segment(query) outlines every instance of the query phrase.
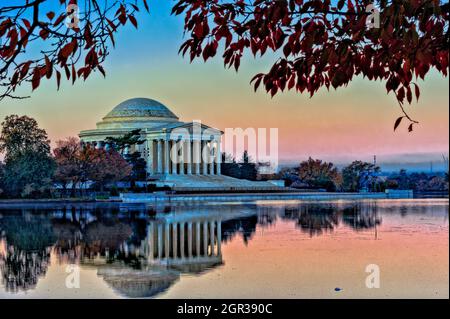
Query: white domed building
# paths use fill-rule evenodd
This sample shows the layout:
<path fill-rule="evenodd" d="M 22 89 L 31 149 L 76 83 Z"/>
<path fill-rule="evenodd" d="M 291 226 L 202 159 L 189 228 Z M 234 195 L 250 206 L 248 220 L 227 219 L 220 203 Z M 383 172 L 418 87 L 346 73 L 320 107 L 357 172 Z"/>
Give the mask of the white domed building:
<path fill-rule="evenodd" d="M 93 145 L 98 148 L 109 147 L 105 141 L 107 137 L 120 137 L 129 132 L 139 129 L 141 137 L 146 143 L 138 145 L 139 149 L 127 149 L 126 152 L 139 151 L 146 161 L 148 177 L 149 180 L 155 180 L 176 189 L 230 189 L 254 187 L 273 187 L 273 184 L 261 182 L 252 182 L 221 175 L 221 138 L 223 131 L 197 122 L 182 122 L 171 110 L 161 103 L 152 99 L 144 98 L 133 98 L 120 103 L 109 112 L 101 121 L 96 124 L 96 129 L 80 131 L 79 136 L 82 143 Z"/>

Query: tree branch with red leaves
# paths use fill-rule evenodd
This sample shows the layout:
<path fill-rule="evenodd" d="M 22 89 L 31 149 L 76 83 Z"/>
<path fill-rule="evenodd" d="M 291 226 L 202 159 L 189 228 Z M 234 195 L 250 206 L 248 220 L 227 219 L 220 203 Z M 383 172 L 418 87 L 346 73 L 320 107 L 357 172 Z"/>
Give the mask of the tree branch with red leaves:
<path fill-rule="evenodd" d="M 7 98 L 25 98 L 15 94 L 16 88 L 30 82 L 32 90 L 37 89 L 44 78 L 48 79 L 55 78 L 59 89 L 63 73 L 67 79 L 73 83 L 79 78 L 86 80 L 94 70 L 105 76 L 105 71 L 102 64 L 109 53 L 110 47 L 115 45 L 114 34 L 123 26 L 129 22 L 137 28 L 137 21 L 134 14 L 143 6 L 148 12 L 147 0 L 131 1 L 121 0 L 105 1 L 89 0 L 81 1 L 69 0 L 71 1 L 60 0 L 56 4 L 59 8 L 58 12 L 50 11 L 44 11 L 43 6 L 48 3 L 55 5 L 55 1 L 43 0 L 23 0 L 15 2 L 22 4 L 0 6 L 0 100 Z"/>
<path fill-rule="evenodd" d="M 413 131 L 413 125 L 419 123 L 408 115 L 403 106 L 405 102 L 411 104 L 414 95 L 419 100 L 420 90 L 414 78 L 424 78 L 432 67 L 446 77 L 448 70 L 449 1 L 430 0 L 390 1 L 352 0 L 340 1 L 320 0 L 307 1 L 301 0 L 253 0 L 179 0 L 171 12 L 176 15 L 184 15 L 185 29 L 188 39 L 182 44 L 180 51 L 183 55 L 189 54 L 191 61 L 201 56 L 205 61 L 217 55 L 220 48 L 225 66 L 239 69 L 241 58 L 247 50 L 255 56 L 264 56 L 270 50 L 276 59 L 269 71 L 256 74 L 251 81 L 256 91 L 261 85 L 272 96 L 281 91 L 293 89 L 301 93 L 308 92 L 311 97 L 322 87 L 326 89 L 344 87 L 356 76 L 362 76 L 367 79 L 385 81 L 387 93 L 394 92 L 403 114 L 395 123 L 394 131 L 405 117 L 410 123 L 407 130 Z M 380 27 L 367 27 L 373 12 L 367 9 L 373 2 L 379 10 Z"/>

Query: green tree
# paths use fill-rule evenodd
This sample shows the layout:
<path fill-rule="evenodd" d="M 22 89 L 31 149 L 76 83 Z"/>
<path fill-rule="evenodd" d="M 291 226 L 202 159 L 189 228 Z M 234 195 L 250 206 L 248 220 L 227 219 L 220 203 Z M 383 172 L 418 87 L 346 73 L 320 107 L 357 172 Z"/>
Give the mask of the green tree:
<path fill-rule="evenodd" d="M 110 144 L 112 148 L 119 152 L 132 167 L 132 170 L 129 179 L 133 185 L 137 180 L 146 180 L 146 162 L 141 156 L 141 152 L 137 151 L 131 152 L 124 151 L 131 148 L 136 148 L 136 146 L 141 145 L 146 141 L 141 138 L 140 129 L 136 129 L 129 132 L 120 137 L 106 137 L 105 142 Z"/>
<path fill-rule="evenodd" d="M 26 116 L 10 115 L 1 123 L 2 129 L 0 137 L 0 152 L 5 153 L 5 162 L 3 174 L 3 187 L 6 195 L 15 197 L 19 196 L 26 197 L 39 195 L 51 188 L 51 179 L 54 173 L 56 167 L 53 159 L 50 154 L 50 142 L 47 137 L 45 130 L 39 128 L 35 120 Z"/>
<path fill-rule="evenodd" d="M 371 189 L 375 189 L 377 178 L 376 174 L 380 171 L 379 167 L 371 163 L 359 161 L 354 161 L 349 165 L 344 168 L 342 172 L 343 180 L 343 190 L 351 192 L 356 192 L 360 190 L 365 187 Z"/>
<path fill-rule="evenodd" d="M 143 144 L 146 141 L 141 138 L 140 131 L 140 129 L 135 129 L 119 137 L 108 137 L 105 139 L 105 143 L 107 143 L 118 152 L 123 155 L 127 155 L 126 154 L 125 150 L 130 147 Z"/>
<path fill-rule="evenodd" d="M 222 174 L 225 175 L 237 178 L 251 180 L 256 180 L 258 171 L 257 165 L 249 155 L 246 149 L 241 158 L 240 162 L 236 162 L 235 158 L 231 154 L 222 153 L 222 157 L 221 170 Z"/>
<path fill-rule="evenodd" d="M 27 116 L 10 115 L 5 117 L 4 121 L 1 123 L 2 129 L 0 137 L 0 152 L 5 153 L 5 162 L 9 159 L 20 155 L 27 151 L 49 154 L 50 152 L 50 142 L 44 129 L 39 128 L 35 119 Z"/>
<path fill-rule="evenodd" d="M 241 163 L 239 163 L 240 177 L 238 178 L 250 180 L 255 180 L 257 179 L 258 169 L 258 164 L 252 159 L 247 150 L 244 150 L 241 161 Z"/>

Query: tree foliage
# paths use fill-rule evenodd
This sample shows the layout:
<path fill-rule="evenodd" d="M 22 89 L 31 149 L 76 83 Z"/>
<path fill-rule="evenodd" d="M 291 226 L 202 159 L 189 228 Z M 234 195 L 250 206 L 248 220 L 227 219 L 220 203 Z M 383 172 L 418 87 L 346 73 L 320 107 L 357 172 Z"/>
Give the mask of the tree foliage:
<path fill-rule="evenodd" d="M 53 151 L 57 167 L 54 178 L 56 182 L 60 183 L 65 190 L 68 186 L 72 187 L 73 196 L 76 186 L 86 178 L 83 171 L 86 165 L 81 160 L 81 148 L 80 141 L 76 138 L 70 136 L 67 140 L 61 140 L 56 142 L 56 147 Z"/>
<path fill-rule="evenodd" d="M 141 156 L 141 152 L 137 151 L 131 152 L 127 152 L 124 150 L 129 150 L 131 147 L 135 149 L 138 145 L 142 145 L 145 141 L 145 140 L 141 138 L 140 129 L 135 129 L 119 137 L 108 137 L 104 140 L 114 149 L 122 155 L 132 167 L 132 171 L 130 176 L 130 179 L 133 183 L 137 180 L 146 180 L 146 161 Z"/>
<path fill-rule="evenodd" d="M 41 193 L 46 191 L 50 188 L 53 175 L 55 168 L 55 164 L 50 152 L 50 142 L 47 137 L 45 130 L 39 128 L 35 120 L 26 116 L 9 115 L 5 119 L 1 124 L 2 128 L 0 138 L 0 150 L 5 156 L 5 164 L 3 170 L 2 182 L 5 193 L 10 196 L 22 196 L 27 197 L 37 193 Z"/>
<path fill-rule="evenodd" d="M 52 187 L 52 179 L 56 166 L 52 157 L 47 154 L 35 152 L 28 150 L 19 156 L 9 159 L 5 164 L 3 179 L 3 186 L 6 194 L 13 197 L 37 197 L 50 192 Z"/>
<path fill-rule="evenodd" d="M 28 151 L 47 154 L 50 152 L 50 142 L 44 129 L 39 128 L 36 120 L 27 116 L 10 115 L 5 117 L 4 121 L 1 123 L 2 129 L 0 137 L 0 152 L 5 153 L 5 158 L 6 162 L 10 158 L 16 157 Z"/>
<path fill-rule="evenodd" d="M 240 161 L 241 162 L 236 162 L 235 158 L 231 155 L 226 153 L 222 153 L 221 172 L 223 175 L 230 176 L 235 178 L 251 180 L 256 180 L 258 176 L 258 163 L 255 163 L 253 159 L 249 155 L 247 150 L 245 150 Z"/>
<path fill-rule="evenodd" d="M 393 1 L 383 0 L 341 0 L 337 1 L 325 0 L 257 0 L 253 1 L 239 0 L 179 0 L 172 10 L 173 14 L 184 15 L 185 27 L 188 38 L 181 46 L 180 53 L 189 55 L 191 60 L 201 57 L 206 60 L 217 55 L 220 51 L 226 67 L 233 67 L 238 71 L 244 52 L 249 51 L 255 56 L 262 56 L 272 51 L 276 60 L 268 72 L 256 74 L 252 80 L 255 90 L 262 85 L 272 96 L 281 91 L 294 89 L 299 92 L 307 92 L 312 96 L 322 87 L 337 89 L 348 85 L 355 75 L 385 82 L 387 92 L 393 92 L 404 114 L 395 124 L 396 129 L 404 117 L 410 120 L 408 130 L 412 130 L 415 123 L 403 109 L 403 102 L 411 103 L 414 95 L 419 99 L 420 91 L 414 77 L 423 79 L 432 67 L 446 76 L 448 71 L 449 1 L 429 0 Z M 374 11 L 367 11 L 374 2 L 379 9 L 379 27 L 367 27 Z"/>
<path fill-rule="evenodd" d="M 312 159 L 310 156 L 309 159 L 300 163 L 298 170 L 298 176 L 301 182 L 306 183 L 309 187 L 314 188 L 323 188 L 329 191 L 335 191 L 341 183 L 341 176 L 336 168 L 333 163 L 325 162 L 321 160 L 317 159 Z"/>
<path fill-rule="evenodd" d="M 108 150 L 95 148 L 90 146 L 85 146 L 80 153 L 80 157 L 83 164 L 83 171 L 85 179 L 97 182 L 100 186 L 101 190 L 106 183 L 119 181 L 130 175 L 132 167 L 127 162 L 119 153 L 112 149 Z"/>
<path fill-rule="evenodd" d="M 123 155 L 124 155 L 126 149 L 132 147 L 132 146 L 141 145 L 146 141 L 141 138 L 140 131 L 140 129 L 135 129 L 119 137 L 107 137 L 104 142 L 110 144 L 110 146 Z"/>
<path fill-rule="evenodd" d="M 94 70 L 106 76 L 102 64 L 109 53 L 110 47 L 115 45 L 114 35 L 126 24 L 131 23 L 134 27 L 138 27 L 135 15 L 143 6 L 148 11 L 146 0 L 139 1 L 125 0 L 108 2 L 104 1 L 90 0 L 82 2 L 78 8 L 76 0 L 60 0 L 56 1 L 42 0 L 22 0 L 14 4 L 5 4 L 0 7 L 0 88 L 0 99 L 7 97 L 17 97 L 14 92 L 18 86 L 29 82 L 33 90 L 37 89 L 43 79 L 55 78 L 59 89 L 61 80 L 64 76 L 73 83 L 78 79 L 86 80 Z M 57 12 L 48 10 L 49 3 L 55 6 Z"/>
<path fill-rule="evenodd" d="M 132 168 L 122 156 L 118 152 L 113 149 L 108 150 L 95 148 L 88 145 L 81 147 L 80 142 L 75 138 L 70 138 L 64 141 L 58 141 L 54 152 L 57 165 L 56 175 L 56 180 L 65 185 L 71 185 L 73 192 L 77 186 L 88 181 L 92 181 L 98 183 L 101 189 L 105 184 L 122 180 L 130 175 Z"/>
<path fill-rule="evenodd" d="M 366 162 L 358 161 L 354 161 L 342 170 L 343 180 L 343 189 L 346 191 L 355 192 L 359 191 L 363 188 L 368 188 L 374 190 L 375 185 L 377 182 L 377 175 L 380 171 L 380 167 L 379 167 L 374 164 Z"/>

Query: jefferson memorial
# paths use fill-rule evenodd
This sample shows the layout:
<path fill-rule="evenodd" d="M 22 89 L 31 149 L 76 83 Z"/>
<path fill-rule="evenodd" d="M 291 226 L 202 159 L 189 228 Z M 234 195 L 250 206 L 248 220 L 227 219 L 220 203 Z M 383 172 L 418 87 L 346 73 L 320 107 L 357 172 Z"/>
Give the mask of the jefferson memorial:
<path fill-rule="evenodd" d="M 171 110 L 161 103 L 152 99 L 144 98 L 133 98 L 120 103 L 109 112 L 101 121 L 96 124 L 96 129 L 80 131 L 79 137 L 82 143 L 92 145 L 98 148 L 108 148 L 109 146 L 105 141 L 107 137 L 118 137 L 135 130 L 140 130 L 141 138 L 146 142 L 131 149 L 127 148 L 124 153 L 139 151 L 146 162 L 146 168 L 149 180 L 159 181 L 159 186 L 167 186 L 177 189 L 222 189 L 275 188 L 273 184 L 265 182 L 255 182 L 233 178 L 221 174 L 221 137 L 223 132 L 218 129 L 196 122 L 182 122 Z"/>

